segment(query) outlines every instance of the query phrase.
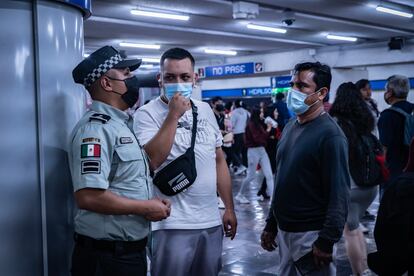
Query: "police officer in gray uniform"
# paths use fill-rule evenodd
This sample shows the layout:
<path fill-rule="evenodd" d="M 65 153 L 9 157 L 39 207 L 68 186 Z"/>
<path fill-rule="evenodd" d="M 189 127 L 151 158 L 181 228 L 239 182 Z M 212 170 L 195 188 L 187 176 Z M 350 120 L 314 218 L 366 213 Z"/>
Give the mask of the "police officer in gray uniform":
<path fill-rule="evenodd" d="M 97 50 L 73 69 L 73 77 L 76 83 L 83 84 L 89 92 L 93 100 L 91 108 L 76 125 L 71 135 L 69 149 L 69 161 L 76 201 L 79 207 L 75 219 L 75 246 L 72 258 L 72 275 L 146 275 L 147 271 L 146 254 L 145 250 L 150 221 L 158 221 L 170 216 L 170 201 L 163 199 L 151 199 L 151 192 L 148 161 L 132 130 L 133 120 L 125 111 L 138 101 L 138 80 L 131 72 L 140 66 L 142 60 L 123 60 L 116 49 L 107 45 Z"/>

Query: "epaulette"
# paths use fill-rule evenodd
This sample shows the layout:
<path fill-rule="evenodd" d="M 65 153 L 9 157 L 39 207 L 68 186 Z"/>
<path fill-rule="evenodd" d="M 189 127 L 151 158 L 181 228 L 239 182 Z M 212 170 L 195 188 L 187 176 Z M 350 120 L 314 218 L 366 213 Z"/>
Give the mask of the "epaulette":
<path fill-rule="evenodd" d="M 102 122 L 104 124 L 108 122 L 111 118 L 110 116 L 105 114 L 99 113 L 95 113 L 90 116 L 89 121 L 96 120 Z"/>

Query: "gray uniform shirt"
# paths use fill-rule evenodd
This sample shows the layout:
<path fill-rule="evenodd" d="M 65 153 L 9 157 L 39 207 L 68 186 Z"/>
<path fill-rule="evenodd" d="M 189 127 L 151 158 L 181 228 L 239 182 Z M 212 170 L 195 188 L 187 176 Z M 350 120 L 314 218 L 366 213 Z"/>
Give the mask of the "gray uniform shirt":
<path fill-rule="evenodd" d="M 90 188 L 107 189 L 113 193 L 123 197 L 140 200 L 146 200 L 150 198 L 151 194 L 149 183 L 149 167 L 145 155 L 134 134 L 131 130 L 133 123 L 127 113 L 99 101 L 94 101 L 91 108 L 76 125 L 71 135 L 68 155 L 72 178 L 74 192 L 84 188 Z M 133 215 L 106 215 L 79 209 L 75 218 L 75 232 L 97 239 L 131 241 L 139 240 L 145 238 L 149 232 L 149 223 L 144 217 Z"/>

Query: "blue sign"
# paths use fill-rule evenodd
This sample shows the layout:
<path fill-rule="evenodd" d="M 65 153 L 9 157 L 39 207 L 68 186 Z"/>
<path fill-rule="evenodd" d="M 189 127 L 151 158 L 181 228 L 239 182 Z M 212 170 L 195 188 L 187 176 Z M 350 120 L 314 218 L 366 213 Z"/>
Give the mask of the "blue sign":
<path fill-rule="evenodd" d="M 271 96 L 272 94 L 272 88 L 270 87 L 260 87 L 256 88 L 247 88 L 246 91 L 246 96 Z"/>
<path fill-rule="evenodd" d="M 211 98 L 216 96 L 227 97 L 241 97 L 245 96 L 256 97 L 271 96 L 272 92 L 272 88 L 270 87 L 255 87 L 253 88 L 249 88 L 231 89 L 209 90 L 203 90 L 202 93 L 202 97 L 203 99 L 207 98 Z"/>
<path fill-rule="evenodd" d="M 278 77 L 271 77 L 271 87 L 274 88 L 283 88 L 290 87 L 291 76 L 280 76 Z"/>
<path fill-rule="evenodd" d="M 218 66 L 210 66 L 205 68 L 205 76 L 208 77 L 218 77 L 225 76 L 238 75 L 253 74 L 255 71 L 255 64 L 252 62 L 249 63 L 233 64 Z"/>
<path fill-rule="evenodd" d="M 216 96 L 227 97 L 240 97 L 244 94 L 242 94 L 242 89 L 221 89 L 219 90 L 203 90 L 202 93 L 202 98 L 211 98 Z"/>

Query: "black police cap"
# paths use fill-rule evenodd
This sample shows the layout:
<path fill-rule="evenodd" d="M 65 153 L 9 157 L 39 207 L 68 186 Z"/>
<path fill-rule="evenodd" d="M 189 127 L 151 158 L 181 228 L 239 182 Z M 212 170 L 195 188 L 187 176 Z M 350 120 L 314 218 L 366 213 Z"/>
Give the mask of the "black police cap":
<path fill-rule="evenodd" d="M 82 84 L 87 88 L 108 71 L 113 68 L 118 69 L 123 69 L 128 67 L 130 71 L 134 71 L 140 66 L 142 61 L 141 59 L 125 60 L 121 57 L 118 51 L 114 48 L 110 46 L 105 46 L 92 53 L 86 58 L 76 66 L 72 73 L 73 78 L 76 83 Z"/>

